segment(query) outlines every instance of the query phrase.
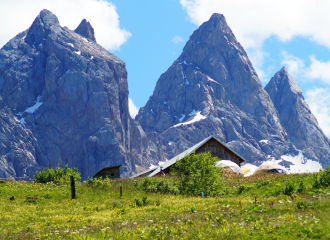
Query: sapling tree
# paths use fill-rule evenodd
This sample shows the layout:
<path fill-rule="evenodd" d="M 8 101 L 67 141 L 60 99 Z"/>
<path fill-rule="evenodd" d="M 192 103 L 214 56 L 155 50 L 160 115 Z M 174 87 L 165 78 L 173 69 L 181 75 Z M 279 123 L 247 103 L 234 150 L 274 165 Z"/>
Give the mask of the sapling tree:
<path fill-rule="evenodd" d="M 201 195 L 202 191 L 206 195 L 215 195 L 221 192 L 222 181 L 221 176 L 219 173 L 219 168 L 215 168 L 215 163 L 220 160 L 216 157 L 212 157 L 211 153 L 210 152 L 206 153 L 196 154 L 195 153 L 186 156 L 181 160 L 177 162 L 172 168 L 170 174 L 178 177 L 182 186 L 182 192 L 186 194 L 197 195 Z"/>

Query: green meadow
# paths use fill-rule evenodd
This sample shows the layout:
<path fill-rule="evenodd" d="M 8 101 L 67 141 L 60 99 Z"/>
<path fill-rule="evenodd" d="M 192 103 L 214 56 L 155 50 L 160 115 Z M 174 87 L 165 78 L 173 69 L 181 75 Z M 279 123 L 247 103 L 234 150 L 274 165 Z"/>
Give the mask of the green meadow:
<path fill-rule="evenodd" d="M 322 173 L 287 175 L 267 175 L 255 177 L 224 177 L 220 179 L 222 191 L 213 196 L 180 194 L 180 179 L 171 177 L 165 177 L 95 181 L 82 182 L 76 185 L 76 200 L 71 200 L 70 184 L 66 183 L 33 183 L 9 181 L 0 181 L 0 239 L 182 239 L 308 239 L 312 238 L 325 239 L 330 239 L 330 194 L 326 171 Z M 120 185 L 124 194 L 120 197 Z M 16 200 L 10 200 L 10 196 L 15 196 Z"/>

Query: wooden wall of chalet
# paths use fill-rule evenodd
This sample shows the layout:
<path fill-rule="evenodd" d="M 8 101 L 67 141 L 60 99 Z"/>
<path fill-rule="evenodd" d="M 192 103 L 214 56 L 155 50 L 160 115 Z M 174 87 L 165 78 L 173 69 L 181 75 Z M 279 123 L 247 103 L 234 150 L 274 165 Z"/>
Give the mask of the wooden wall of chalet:
<path fill-rule="evenodd" d="M 119 167 L 114 167 L 116 168 L 112 168 L 104 169 L 100 172 L 95 175 L 94 178 L 102 178 L 100 177 L 104 178 L 108 177 L 110 179 L 120 178 L 120 172 Z"/>
<path fill-rule="evenodd" d="M 211 152 L 212 156 L 220 158 L 223 160 L 230 160 L 234 162 L 240 166 L 241 160 L 242 159 L 221 144 L 217 141 L 212 138 L 195 151 L 195 154 L 198 154 L 204 152 Z"/>

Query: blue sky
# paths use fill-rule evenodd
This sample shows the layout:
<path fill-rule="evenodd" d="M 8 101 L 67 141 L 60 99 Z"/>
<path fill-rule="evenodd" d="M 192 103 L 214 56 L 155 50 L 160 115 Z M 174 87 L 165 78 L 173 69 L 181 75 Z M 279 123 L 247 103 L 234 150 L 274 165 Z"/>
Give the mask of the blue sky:
<path fill-rule="evenodd" d="M 264 86 L 277 71 L 286 66 L 298 85 L 302 90 L 305 98 L 325 133 L 330 137 L 330 30 L 328 26 L 330 22 L 330 1 L 324 0 L 315 1 L 311 0 L 267 0 L 163 0 L 159 1 L 149 0 L 138 1 L 134 0 L 28 0 L 0 0 L 0 22 L 11 22 L 10 28 L 5 24 L 0 24 L 0 47 L 18 33 L 28 28 L 41 9 L 46 8 L 57 15 L 61 24 L 74 30 L 83 18 L 90 21 L 95 30 L 97 42 L 126 62 L 128 74 L 129 96 L 137 107 L 143 107 L 152 93 L 158 79 L 180 55 L 185 44 L 194 30 L 215 12 L 224 14 L 228 23 L 238 40 L 246 50 Z M 134 110 L 131 104 L 132 115 Z"/>
<path fill-rule="evenodd" d="M 138 107 L 144 106 L 149 98 L 152 94 L 157 81 L 161 74 L 165 72 L 181 53 L 186 42 L 193 31 L 197 26 L 189 21 L 186 13 L 182 9 L 182 5 L 177 1 L 171 0 L 153 1 L 155 0 L 135 1 L 130 1 L 127 5 L 127 1 L 118 0 L 112 1 L 117 7 L 117 11 L 120 17 L 120 25 L 132 33 L 132 35 L 125 44 L 120 47 L 120 50 L 114 51 L 117 56 L 126 62 L 130 97 Z"/>

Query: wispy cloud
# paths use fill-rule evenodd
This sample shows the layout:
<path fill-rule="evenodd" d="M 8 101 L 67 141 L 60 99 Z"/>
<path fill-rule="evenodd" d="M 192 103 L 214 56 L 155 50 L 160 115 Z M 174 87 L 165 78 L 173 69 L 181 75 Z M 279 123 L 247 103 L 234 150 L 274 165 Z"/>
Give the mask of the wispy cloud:
<path fill-rule="evenodd" d="M 131 98 L 129 98 L 129 111 L 132 118 L 134 119 L 138 113 L 139 109 L 139 107 L 136 107 L 136 106 Z"/>
<path fill-rule="evenodd" d="M 330 84 L 330 61 L 326 62 L 321 61 L 315 58 L 317 57 L 313 56 L 310 56 L 311 63 L 310 66 L 306 66 L 302 59 L 299 58 L 290 54 L 285 51 L 282 51 L 283 60 L 282 60 L 281 64 L 285 65 L 289 68 L 289 73 L 295 78 L 301 78 L 305 80 L 320 80 L 327 84 Z"/>
<path fill-rule="evenodd" d="M 184 41 L 183 37 L 176 35 L 172 40 L 173 43 L 177 44 Z"/>
<path fill-rule="evenodd" d="M 306 74 L 308 78 L 313 79 L 320 79 L 325 83 L 330 84 L 330 61 L 326 62 L 323 62 L 316 59 L 315 56 L 310 56 L 311 64 L 309 68 L 307 69 Z"/>
<path fill-rule="evenodd" d="M 330 89 L 328 88 L 313 88 L 315 89 L 308 90 L 306 93 L 306 101 L 308 104 L 313 114 L 314 114 L 318 121 L 319 125 L 327 136 L 330 137 L 330 104 L 329 106 L 330 98 Z"/>
<path fill-rule="evenodd" d="M 11 0 L 9 1 L 1 1 L 0 16 L 0 44 L 0 48 L 14 36 L 30 27 L 35 18 L 42 9 L 46 9 L 54 13 L 58 18 L 62 26 L 67 26 L 69 29 L 74 30 L 84 18 L 91 23 L 94 29 L 97 42 L 105 48 L 111 50 L 118 50 L 122 44 L 124 44 L 131 35 L 131 33 L 120 27 L 119 15 L 117 14 L 116 7 L 114 4 L 105 0 L 56 0 L 35 0 L 31 1 L 21 0 Z"/>
<path fill-rule="evenodd" d="M 298 7 L 296 1 L 278 0 L 255 0 L 251 1 L 241 0 L 180 0 L 181 5 L 186 11 L 191 21 L 199 26 L 204 22 L 208 20 L 213 13 L 223 13 L 235 35 L 245 48 L 262 46 L 263 41 L 273 35 L 277 36 L 280 40 L 285 41 L 292 39 L 295 36 L 305 36 L 320 44 L 330 48 L 330 33 L 328 25 L 330 21 L 330 2 L 326 0 L 310 1 L 312 0 L 300 0 Z"/>
<path fill-rule="evenodd" d="M 282 65 L 286 65 L 288 69 L 290 74 L 295 78 L 299 77 L 299 75 L 301 75 L 304 70 L 305 72 L 305 66 L 303 60 L 297 57 L 292 55 L 285 51 L 282 51 L 281 53 L 283 58 L 281 62 Z"/>

